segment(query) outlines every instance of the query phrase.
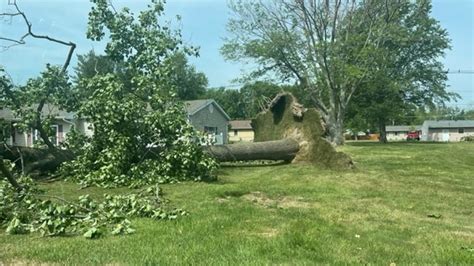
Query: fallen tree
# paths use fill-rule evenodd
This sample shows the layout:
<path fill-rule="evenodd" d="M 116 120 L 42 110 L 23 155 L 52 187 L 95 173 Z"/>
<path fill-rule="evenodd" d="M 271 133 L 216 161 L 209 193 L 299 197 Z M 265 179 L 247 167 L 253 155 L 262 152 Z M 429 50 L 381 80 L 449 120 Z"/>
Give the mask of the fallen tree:
<path fill-rule="evenodd" d="M 297 141 L 288 138 L 280 140 L 251 143 L 241 143 L 225 145 L 207 146 L 204 147 L 204 151 L 206 152 L 216 159 L 221 162 L 240 161 L 265 160 L 282 160 L 290 163 L 295 157 L 299 150 L 299 145 Z"/>
<path fill-rule="evenodd" d="M 203 146 L 203 151 L 220 162 L 266 160 L 272 160 L 290 162 L 305 162 L 331 168 L 351 168 L 354 164 L 349 156 L 341 152 L 337 152 L 333 146 L 324 138 L 324 127 L 318 114 L 315 109 L 307 109 L 297 102 L 293 95 L 288 93 L 281 93 L 271 102 L 267 110 L 259 114 L 252 122 L 255 133 L 255 143 L 242 143 L 213 146 Z M 55 155 L 48 149 L 23 148 L 16 148 L 0 149 L 0 156 L 15 162 L 18 168 L 28 174 L 41 175 L 55 170 L 64 162 L 76 158 L 72 152 L 65 150 L 58 150 Z M 149 148 L 147 155 L 142 157 L 146 159 L 160 159 L 153 156 L 160 153 L 159 148 Z"/>
<path fill-rule="evenodd" d="M 203 146 L 203 150 L 208 154 L 220 162 L 244 161 L 263 160 L 270 160 L 290 162 L 295 158 L 299 150 L 299 146 L 298 142 L 292 139 L 279 140 L 253 143 L 241 143 L 224 145 L 208 146 Z M 49 149 L 43 149 L 23 147 L 11 147 L 7 149 L 0 149 L 0 153 L 5 158 L 15 163 L 17 169 L 20 169 L 27 174 L 35 176 L 40 176 L 46 174 L 55 170 L 64 162 L 74 159 L 76 157 L 70 151 L 64 150 L 59 150 L 60 156 L 55 155 Z M 152 148 L 149 153 L 150 157 L 159 152 L 157 148 Z"/>
<path fill-rule="evenodd" d="M 74 154 L 67 150 L 53 150 L 46 148 L 15 147 L 7 146 L 5 145 L 0 148 L 0 157 L 8 160 L 14 163 L 16 168 L 20 171 L 26 174 L 36 176 L 44 175 L 50 172 L 54 172 L 62 163 L 71 160 L 75 158 Z"/>

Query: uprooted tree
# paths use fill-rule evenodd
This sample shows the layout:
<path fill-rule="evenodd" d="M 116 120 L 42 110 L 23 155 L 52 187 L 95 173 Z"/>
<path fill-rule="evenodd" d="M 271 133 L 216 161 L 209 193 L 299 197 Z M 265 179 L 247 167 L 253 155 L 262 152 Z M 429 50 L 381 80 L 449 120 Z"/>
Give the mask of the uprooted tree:
<path fill-rule="evenodd" d="M 290 93 L 280 93 L 272 100 L 267 109 L 259 114 L 252 121 L 252 126 L 255 132 L 254 143 L 245 143 L 217 146 L 206 147 L 206 151 L 213 155 L 217 160 L 222 161 L 275 160 L 281 160 L 289 162 L 305 162 L 331 168 L 351 168 L 353 164 L 349 156 L 341 152 L 337 152 L 331 144 L 324 138 L 325 134 L 324 129 L 323 122 L 318 113 L 314 108 L 305 108 L 297 102 L 296 98 Z"/>

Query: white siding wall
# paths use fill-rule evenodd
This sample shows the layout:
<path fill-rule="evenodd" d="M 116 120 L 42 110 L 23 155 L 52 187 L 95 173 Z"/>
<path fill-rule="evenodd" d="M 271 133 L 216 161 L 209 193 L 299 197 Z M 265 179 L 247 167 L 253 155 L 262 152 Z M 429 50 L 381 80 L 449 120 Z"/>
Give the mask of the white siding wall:
<path fill-rule="evenodd" d="M 13 138 L 10 138 L 11 144 L 11 145 L 18 146 L 30 147 L 33 146 L 33 141 L 32 134 L 33 130 L 29 129 L 24 132 L 20 132 L 19 130 L 15 130 L 14 137 L 14 141 L 13 143 Z M 62 127 L 62 132 L 61 132 L 57 132 L 56 138 L 58 141 L 60 143 L 65 141 L 67 137 L 66 138 L 67 133 L 71 131 L 73 125 L 70 123 L 61 120 L 57 120 L 52 124 L 58 126 L 58 131 L 59 131 L 59 125 L 63 126 Z"/>
<path fill-rule="evenodd" d="M 459 129 L 457 128 L 449 128 L 448 131 L 449 137 L 449 141 L 456 142 L 460 141 L 462 137 L 467 136 L 474 136 L 474 128 L 464 128 L 464 133 L 459 133 Z M 446 129 L 430 128 L 428 132 L 428 141 L 443 141 L 443 134 L 444 136 L 443 130 L 447 130 Z"/>
<path fill-rule="evenodd" d="M 409 132 L 403 131 L 399 132 L 387 132 L 387 140 L 390 141 L 405 141 L 407 137 L 407 133 Z"/>
<path fill-rule="evenodd" d="M 82 119 L 80 119 L 76 121 L 76 129 L 80 132 L 87 136 L 91 137 L 93 134 L 93 126 L 91 123 L 86 121 Z"/>

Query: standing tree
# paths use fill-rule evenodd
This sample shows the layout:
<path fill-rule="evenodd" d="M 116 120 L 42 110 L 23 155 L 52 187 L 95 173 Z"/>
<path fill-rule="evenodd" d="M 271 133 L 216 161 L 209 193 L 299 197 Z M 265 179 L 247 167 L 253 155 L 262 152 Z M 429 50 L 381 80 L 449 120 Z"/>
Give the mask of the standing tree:
<path fill-rule="evenodd" d="M 211 88 L 207 89 L 205 94 L 203 98 L 213 99 L 221 106 L 232 119 L 246 119 L 246 114 L 245 105 L 242 100 L 242 96 L 238 89 L 227 89 L 223 87 L 219 88 Z"/>
<path fill-rule="evenodd" d="M 75 83 L 74 90 L 75 100 L 76 100 L 74 109 L 78 109 L 81 103 L 93 95 L 93 91 L 88 91 L 86 86 L 82 86 L 86 80 L 90 79 L 98 75 L 113 74 L 117 74 L 122 80 L 125 83 L 131 79 L 124 73 L 124 69 L 106 55 L 100 55 L 96 54 L 94 50 L 90 50 L 87 54 L 79 55 L 77 56 L 78 62 L 76 67 L 74 67 L 74 71 L 73 82 Z"/>
<path fill-rule="evenodd" d="M 207 78 L 204 73 L 197 71 L 194 66 L 190 65 L 185 53 L 181 51 L 168 58 L 167 64 L 172 64 L 171 77 L 171 82 L 175 88 L 177 97 L 182 100 L 193 100 L 201 98 L 205 93 L 208 82 Z M 108 55 L 98 55 L 92 50 L 83 55 L 78 55 L 78 65 L 74 68 L 75 72 L 74 82 L 80 86 L 82 80 L 89 79 L 97 75 L 103 75 L 108 73 L 118 75 L 127 86 L 131 86 L 130 82 L 131 78 L 123 64 L 113 60 Z M 79 101 L 83 101 L 94 92 L 86 91 L 88 89 L 77 85 L 76 90 Z"/>
<path fill-rule="evenodd" d="M 253 59 L 262 68 L 252 74 L 259 75 L 271 73 L 285 80 L 294 79 L 298 81 L 300 87 L 318 110 L 327 127 L 328 139 L 335 144 L 342 144 L 345 115 L 349 104 L 357 89 L 378 71 L 383 71 L 388 67 L 382 64 L 374 68 L 374 56 L 401 54 L 405 56 L 405 65 L 415 66 L 425 62 L 437 61 L 442 52 L 447 46 L 446 32 L 438 26 L 438 22 L 431 18 L 429 12 L 431 7 L 428 0 L 412 2 L 407 0 L 397 1 L 369 0 L 362 1 L 346 0 L 323 1 L 319 0 L 303 0 L 251 1 L 238 0 L 230 5 L 236 16 L 229 21 L 228 28 L 233 35 L 221 49 L 226 59 L 235 60 Z M 392 44 L 390 39 L 395 37 L 403 44 L 403 40 L 408 38 L 417 42 L 409 46 Z M 398 26 L 401 22 L 400 29 L 387 39 L 386 32 Z M 423 85 L 423 90 L 413 90 L 414 93 L 421 94 L 427 88 Z M 398 68 L 397 70 L 410 72 L 413 68 Z M 392 60 L 386 62 L 392 68 Z M 412 76 L 406 73 L 405 77 Z M 427 73 L 434 75 L 438 73 Z"/>
<path fill-rule="evenodd" d="M 394 11 L 386 21 L 391 20 L 390 26 L 385 28 L 384 35 L 380 40 L 377 50 L 372 53 L 373 63 L 371 74 L 360 85 L 353 97 L 352 103 L 350 104 L 353 114 L 361 114 L 370 126 L 378 128 L 381 142 L 386 142 L 385 126 L 390 121 L 408 122 L 405 116 L 412 114 L 418 109 L 432 108 L 445 102 L 457 98 L 457 94 L 446 92 L 446 84 L 447 76 L 439 60 L 444 54 L 445 49 L 449 48 L 449 42 L 446 31 L 441 28 L 435 19 L 430 17 L 431 5 L 429 1 L 420 1 L 416 4 L 403 1 L 399 3 L 389 3 Z"/>
<path fill-rule="evenodd" d="M 186 54 L 182 52 L 179 52 L 170 58 L 170 62 L 173 66 L 172 75 L 172 82 L 176 88 L 177 95 L 179 99 L 184 100 L 193 100 L 201 98 L 205 94 L 206 88 L 208 84 L 208 80 L 205 74 L 201 72 L 198 72 L 194 66 L 189 64 Z"/>

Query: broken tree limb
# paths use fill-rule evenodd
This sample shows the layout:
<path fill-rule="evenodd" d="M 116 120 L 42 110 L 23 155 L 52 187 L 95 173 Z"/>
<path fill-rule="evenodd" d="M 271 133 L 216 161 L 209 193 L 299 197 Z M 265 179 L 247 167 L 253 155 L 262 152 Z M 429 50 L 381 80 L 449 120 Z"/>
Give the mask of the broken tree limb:
<path fill-rule="evenodd" d="M 40 175 L 44 173 L 55 171 L 63 162 L 68 161 L 74 159 L 74 154 L 67 150 L 62 150 L 58 149 L 53 151 L 49 149 L 45 149 L 24 147 L 16 147 L 13 149 L 5 145 L 6 146 L 0 147 L 0 156 L 13 162 L 15 162 L 17 169 L 21 169 L 26 174 Z"/>
<path fill-rule="evenodd" d="M 291 162 L 295 157 L 299 150 L 299 146 L 298 142 L 289 138 L 287 139 L 263 142 L 245 143 L 241 143 L 225 145 L 207 146 L 203 147 L 204 151 L 221 162 L 241 161 L 264 160 L 281 160 Z"/>

